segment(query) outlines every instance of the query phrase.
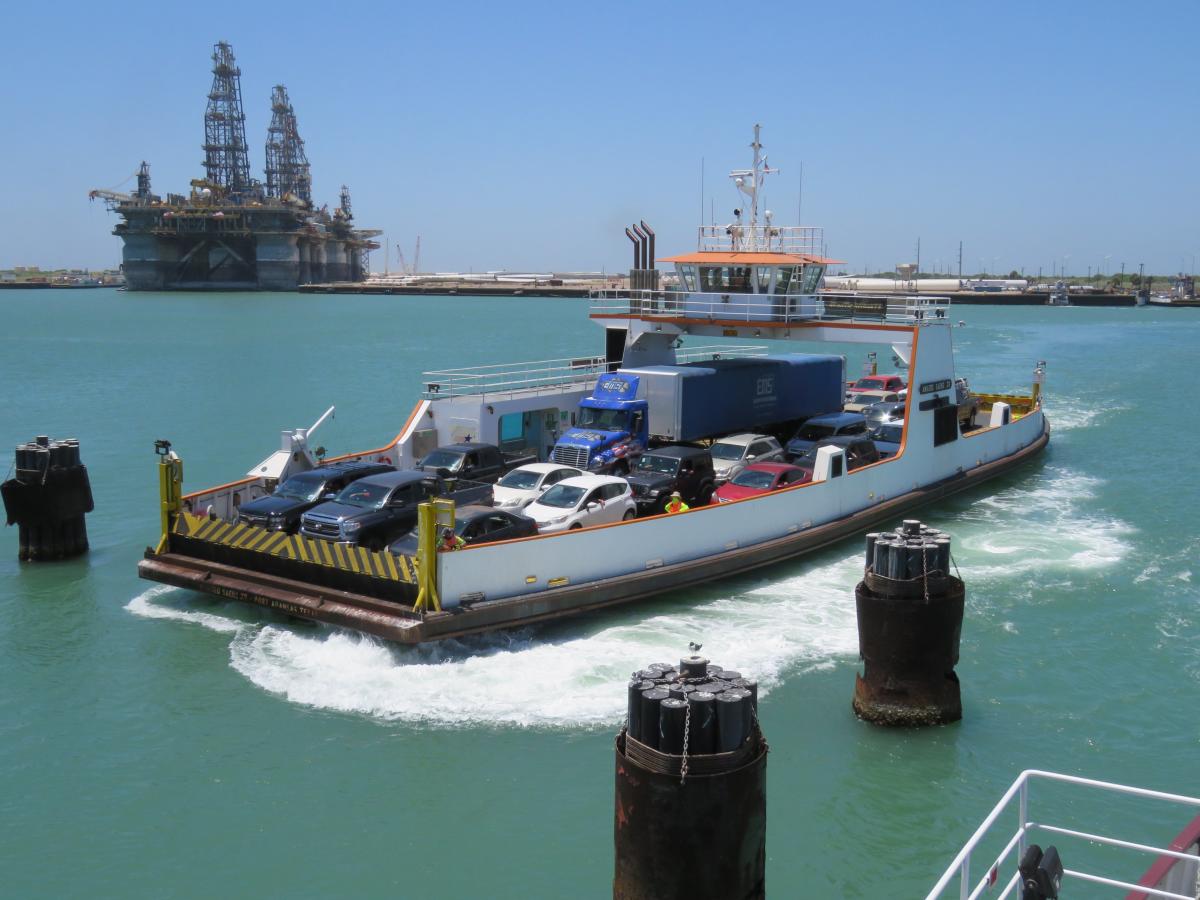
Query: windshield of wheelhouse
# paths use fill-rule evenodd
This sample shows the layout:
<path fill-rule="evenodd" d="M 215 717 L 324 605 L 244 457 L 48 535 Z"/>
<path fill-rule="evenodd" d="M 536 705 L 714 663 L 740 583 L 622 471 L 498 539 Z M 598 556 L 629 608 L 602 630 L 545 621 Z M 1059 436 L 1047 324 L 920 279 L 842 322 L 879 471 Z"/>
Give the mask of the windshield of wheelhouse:
<path fill-rule="evenodd" d="M 751 293 L 751 266 L 699 266 L 700 291 L 710 293 Z"/>

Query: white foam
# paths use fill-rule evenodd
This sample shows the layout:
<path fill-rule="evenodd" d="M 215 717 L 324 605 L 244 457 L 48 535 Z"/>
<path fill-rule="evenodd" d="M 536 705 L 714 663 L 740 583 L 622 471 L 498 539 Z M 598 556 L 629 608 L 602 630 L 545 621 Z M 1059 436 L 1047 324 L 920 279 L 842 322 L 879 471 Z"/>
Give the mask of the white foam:
<path fill-rule="evenodd" d="M 691 605 L 679 599 L 679 609 L 644 618 L 631 609 L 627 621 L 564 641 L 540 640 L 531 632 L 415 648 L 394 647 L 368 637 L 339 632 L 299 632 L 271 625 L 238 634 L 230 648 L 233 667 L 262 688 L 301 704 L 393 720 L 416 721 L 452 726 L 479 724 L 552 727 L 612 725 L 622 719 L 629 674 L 653 661 L 676 661 L 692 639 L 703 643 L 703 653 L 720 664 L 758 677 L 762 696 L 790 669 L 830 665 L 832 658 L 856 652 L 857 640 L 852 587 L 861 573 L 858 554 L 796 576 L 737 595 Z"/>
<path fill-rule="evenodd" d="M 231 635 L 230 665 L 252 683 L 293 703 L 382 719 L 450 727 L 481 725 L 513 727 L 599 727 L 617 724 L 624 714 L 625 686 L 630 673 L 656 661 L 675 661 L 694 640 L 712 660 L 757 678 L 764 696 L 779 682 L 856 658 L 857 638 L 853 590 L 862 573 L 862 558 L 856 541 L 852 552 L 842 558 L 810 557 L 795 563 L 790 577 L 769 569 L 757 583 L 742 579 L 700 591 L 573 622 L 551 629 L 516 631 L 418 647 L 405 647 L 329 628 L 298 628 L 271 620 L 260 626 L 163 602 L 171 588 L 155 587 L 133 599 L 127 607 L 139 615 L 190 622 Z M 1127 553 L 1128 525 L 1093 509 L 1102 481 L 1049 465 L 1001 493 L 982 498 L 943 525 L 953 536 L 956 561 L 965 579 L 987 586 L 978 596 L 1022 597 L 1032 570 L 1042 570 L 1041 578 L 1111 565 Z M 1007 612 L 998 621 L 1009 634 L 1017 631 Z"/>
<path fill-rule="evenodd" d="M 1127 538 L 1136 530 L 1119 519 L 1091 510 L 1103 481 L 1068 470 L 1048 467 L 1029 480 L 976 502 L 965 514 L 946 526 L 954 537 L 956 559 L 965 578 L 1010 578 L 1036 571 L 1047 572 L 1056 570 L 1077 571 L 1110 567 L 1124 558 L 1131 547 Z"/>
<path fill-rule="evenodd" d="M 173 620 L 197 624 L 216 632 L 225 633 L 236 633 L 250 626 L 243 622 L 209 613 L 179 608 L 153 601 L 166 595 L 175 595 L 186 596 L 187 592 L 181 589 L 166 585 L 156 585 L 131 599 L 125 608 L 137 615 L 148 618 Z"/>
<path fill-rule="evenodd" d="M 1127 406 L 1113 405 L 1109 402 L 1090 402 L 1077 398 L 1051 396 L 1046 399 L 1046 415 L 1053 432 L 1068 431 L 1090 427 L 1101 417 L 1127 410 Z"/>

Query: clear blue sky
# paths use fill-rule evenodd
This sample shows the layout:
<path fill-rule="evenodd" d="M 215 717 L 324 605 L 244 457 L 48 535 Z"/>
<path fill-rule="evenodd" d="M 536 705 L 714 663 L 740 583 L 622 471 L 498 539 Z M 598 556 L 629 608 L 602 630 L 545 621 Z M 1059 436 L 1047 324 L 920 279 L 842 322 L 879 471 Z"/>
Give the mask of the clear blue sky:
<path fill-rule="evenodd" d="M 946 266 L 964 241 L 964 270 L 1049 269 L 1056 259 L 1083 275 L 1088 266 L 1173 271 L 1200 256 L 1196 42 L 1200 29 L 1200 3 L 740 3 L 210 3 L 14 4 L 7 12 L 3 73 L 6 132 L 0 148 L 0 264 L 115 266 L 121 254 L 112 216 L 85 198 L 89 187 L 114 187 L 148 159 L 156 192 L 185 192 L 189 178 L 202 176 L 202 122 L 214 41 L 230 40 L 240 65 L 253 167 L 261 179 L 271 85 L 288 86 L 312 166 L 316 197 L 333 205 L 341 182 L 350 184 L 359 225 L 382 228 L 408 251 L 422 235 L 422 269 L 624 269 L 630 264 L 623 225 L 643 217 L 657 229 L 660 254 L 693 249 L 700 210 L 700 160 L 721 222 L 738 200 L 726 171 L 748 164 L 751 126 L 760 121 L 769 158 L 783 173 L 768 182 L 767 202 L 780 224 L 794 224 L 802 161 L 804 223 L 824 225 L 830 252 L 859 272 L 910 260 L 921 237 L 923 267 Z"/>

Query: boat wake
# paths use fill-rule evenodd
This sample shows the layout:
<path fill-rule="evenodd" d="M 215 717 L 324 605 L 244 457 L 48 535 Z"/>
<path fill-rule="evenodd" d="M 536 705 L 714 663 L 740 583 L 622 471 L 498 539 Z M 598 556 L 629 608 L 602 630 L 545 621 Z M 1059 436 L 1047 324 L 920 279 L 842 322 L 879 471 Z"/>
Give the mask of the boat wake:
<path fill-rule="evenodd" d="M 294 626 L 283 620 L 263 619 L 260 610 L 205 601 L 204 611 L 187 608 L 199 595 L 168 587 L 155 587 L 135 597 L 126 607 L 134 614 L 189 623 L 232 635 L 229 663 L 251 683 L 296 704 L 380 719 L 444 727 L 600 727 L 621 721 L 628 674 L 654 661 L 675 661 L 693 640 L 702 643 L 704 655 L 759 679 L 763 696 L 782 680 L 857 657 L 857 637 L 853 589 L 863 572 L 858 540 L 839 548 L 769 572 L 603 615 L 577 619 L 552 628 L 521 630 L 413 647 L 394 645 L 366 636 L 324 627 Z M 1028 596 L 1029 575 L 1038 570 L 1044 579 L 1112 565 L 1127 554 L 1128 525 L 1089 511 L 1101 481 L 1050 466 L 1018 485 L 982 499 L 937 524 L 953 533 L 957 565 L 969 585 L 984 588 L 968 596 L 986 609 L 988 596 L 1004 597 L 1006 606 Z M 258 621 L 234 618 L 242 613 Z"/>
<path fill-rule="evenodd" d="M 179 600 L 196 597 L 184 590 L 167 585 L 157 585 L 133 597 L 124 608 L 137 615 L 148 618 L 172 620 L 197 624 L 216 632 L 225 633 L 236 633 L 249 626 L 245 622 L 215 614 L 190 610 L 167 602 L 172 599 Z"/>

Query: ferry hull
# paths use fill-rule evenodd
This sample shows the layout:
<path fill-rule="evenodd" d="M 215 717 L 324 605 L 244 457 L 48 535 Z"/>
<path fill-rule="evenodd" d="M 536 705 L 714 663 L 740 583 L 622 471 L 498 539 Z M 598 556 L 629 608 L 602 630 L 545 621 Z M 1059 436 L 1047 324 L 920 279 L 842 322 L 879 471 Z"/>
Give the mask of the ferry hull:
<path fill-rule="evenodd" d="M 395 642 L 415 644 L 546 622 L 622 604 L 736 575 L 803 555 L 882 524 L 892 524 L 906 512 L 972 488 L 1033 460 L 1049 442 L 1049 426 L 1043 421 L 1042 433 L 1029 444 L 1013 453 L 827 523 L 770 540 L 680 563 L 514 597 L 463 605 L 441 612 L 418 614 L 402 604 L 331 587 L 320 586 L 173 553 L 151 555 L 139 563 L 139 577 L 273 609 L 295 617 L 357 630 Z"/>

